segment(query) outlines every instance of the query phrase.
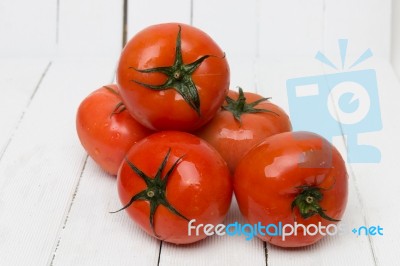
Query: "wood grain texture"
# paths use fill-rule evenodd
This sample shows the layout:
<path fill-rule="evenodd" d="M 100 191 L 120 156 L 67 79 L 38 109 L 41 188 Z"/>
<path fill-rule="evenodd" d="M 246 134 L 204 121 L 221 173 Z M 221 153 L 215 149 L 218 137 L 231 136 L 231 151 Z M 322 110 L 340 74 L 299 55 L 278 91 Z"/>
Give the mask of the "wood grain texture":
<path fill-rule="evenodd" d="M 390 60 L 391 38 L 391 0 L 372 0 L 368 1 L 356 0 L 351 1 L 341 0 L 324 0 L 324 46 L 323 50 L 326 52 L 337 52 L 336 40 L 342 38 L 348 39 L 353 48 L 360 48 L 366 45 L 373 50 L 375 56 L 388 61 Z M 359 54 L 355 54 L 352 56 L 359 56 Z"/>
<path fill-rule="evenodd" d="M 58 234 L 63 225 L 66 213 L 74 194 L 75 187 L 79 179 L 86 156 L 78 141 L 75 131 L 75 111 L 80 101 L 90 91 L 101 86 L 99 82 L 106 82 L 112 78 L 113 63 L 92 60 L 89 64 L 81 61 L 75 62 L 53 62 L 30 104 L 24 116 L 0 162 L 0 233 L 2 241 L 0 243 L 0 265 L 45 265 L 50 261 L 58 238 Z M 104 62 L 112 67 L 103 67 Z"/>
<path fill-rule="evenodd" d="M 26 59 L 3 59 L 0 64 L 0 73 L 2 73 L 2 77 L 0 80 L 0 92 L 4 95 L 0 99 L 0 120 L 2 124 L 0 135 L 0 160 L 8 145 L 25 112 L 28 107 L 48 69 L 51 64 L 49 59 L 44 58 L 35 60 L 31 59 L 30 62 L 26 62 Z"/>
<path fill-rule="evenodd" d="M 392 0 L 391 15 L 391 62 L 393 66 L 398 79 L 400 79 L 400 1 Z"/>
<path fill-rule="evenodd" d="M 226 236 L 213 236 L 206 238 L 206 239 L 188 246 L 180 246 L 164 243 L 162 247 L 160 265 L 214 265 L 239 265 L 243 264 L 254 265 L 265 265 L 266 261 L 263 246 L 263 242 L 256 238 L 247 241 L 244 236 Z M 228 224 L 237 222 L 243 224 L 246 222 L 241 215 L 235 199 L 233 199 L 232 205 L 224 223 Z"/>
<path fill-rule="evenodd" d="M 0 3 L 0 34 L 1 38 L 0 45 L 0 57 L 32 57 L 50 56 L 54 54 L 56 45 L 57 23 L 57 1 L 50 0 L 24 1 L 2 0 Z"/>
<path fill-rule="evenodd" d="M 123 31 L 123 12 L 122 1 L 99 0 L 87 0 L 85 1 L 73 0 L 59 2 L 59 19 L 57 33 L 57 55 L 69 57 L 74 56 L 84 57 L 88 56 L 101 57 L 112 57 L 117 58 L 121 50 L 121 43 Z"/>
<path fill-rule="evenodd" d="M 230 66 L 231 80 L 230 85 L 231 89 L 237 90 L 238 85 L 247 91 L 256 91 L 255 74 L 255 66 L 259 51 L 258 33 L 259 29 L 258 18 L 259 18 L 258 9 L 258 1 L 252 0 L 246 2 L 238 0 L 231 1 L 225 0 L 221 1 L 199 0 L 193 0 L 193 26 L 197 27 L 204 31 L 212 37 L 225 53 Z"/>
<path fill-rule="evenodd" d="M 324 17 L 323 6 L 324 0 L 298 1 L 293 1 L 285 0 L 283 1 L 260 1 L 259 14 L 259 25 L 260 31 L 259 42 L 260 56 L 274 60 L 282 58 L 291 58 L 307 56 L 313 56 L 316 50 L 321 47 L 323 40 L 323 21 Z"/>
<path fill-rule="evenodd" d="M 121 212 L 113 214 L 109 212 L 119 209 L 121 205 L 119 201 L 116 185 L 116 177 L 110 175 L 101 170 L 90 157 L 83 172 L 67 219 L 59 237 L 59 243 L 52 262 L 55 265 L 156 265 L 158 260 L 160 245 L 161 242 L 151 237 L 144 232 L 133 223 L 125 212 Z"/>
<path fill-rule="evenodd" d="M 133 0 L 128 2 L 128 17 L 127 34 L 128 40 L 136 33 L 144 28 L 154 24 L 164 23 L 171 22 L 178 22 L 183 23 L 190 24 L 191 20 L 191 1 L 183 0 L 171 0 L 167 1 L 159 0 L 142 1 L 138 0 Z"/>
<path fill-rule="evenodd" d="M 396 251 L 400 248 L 399 241 L 400 233 L 397 227 L 400 216 L 400 207 L 397 203 L 400 198 L 400 183 L 396 170 L 398 165 L 397 152 L 400 148 L 400 142 L 398 135 L 400 128 L 398 123 L 392 123 L 397 120 L 396 115 L 398 104 L 393 100 L 400 96 L 400 85 L 389 63 L 383 62 L 376 62 L 376 67 L 383 129 L 380 131 L 362 134 L 359 135 L 360 143 L 372 145 L 378 148 L 381 153 L 381 162 L 374 164 L 351 164 L 352 174 L 356 180 L 363 205 L 363 210 L 365 217 L 364 225 L 369 226 L 376 226 L 380 225 L 383 229 L 384 236 L 377 235 L 368 237 L 364 235 L 359 236 L 359 239 L 367 240 L 371 243 L 375 261 L 377 265 L 396 265 L 400 258 L 400 254 Z"/>

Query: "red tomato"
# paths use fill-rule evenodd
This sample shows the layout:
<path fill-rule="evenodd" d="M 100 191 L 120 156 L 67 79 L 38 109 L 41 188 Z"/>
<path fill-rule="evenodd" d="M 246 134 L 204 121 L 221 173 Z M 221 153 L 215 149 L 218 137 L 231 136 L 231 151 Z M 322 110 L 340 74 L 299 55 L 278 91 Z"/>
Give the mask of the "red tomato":
<path fill-rule="evenodd" d="M 239 87 L 239 93 L 230 90 L 226 101 L 222 109 L 209 123 L 199 130 L 196 134 L 211 144 L 222 156 L 226 161 L 232 173 L 240 160 L 251 148 L 266 138 L 274 134 L 289 131 L 292 129 L 288 115 L 279 107 L 260 95 L 248 92 L 244 92 Z"/>
<path fill-rule="evenodd" d="M 281 222 L 283 226 L 288 225 L 303 224 L 306 230 L 300 226 L 297 231 L 297 236 L 293 234 L 288 236 L 283 240 L 282 236 L 278 235 L 273 236 L 274 232 L 265 235 L 257 234 L 261 239 L 275 245 L 286 247 L 299 247 L 312 244 L 320 240 L 326 234 L 332 234 L 336 231 L 331 228 L 327 230 L 323 228 L 336 223 L 341 219 L 346 207 L 348 191 L 348 179 L 345 164 L 339 152 L 326 140 L 316 134 L 308 132 L 288 132 L 275 135 L 268 138 L 245 155 L 236 168 L 234 179 L 234 191 L 241 212 L 250 224 L 256 224 L 260 221 L 263 226 L 271 224 L 277 225 Z M 320 231 L 314 230 L 319 224 L 323 227 Z M 308 229 L 310 233 L 303 235 Z M 290 232 L 289 228 L 286 232 Z"/>
<path fill-rule="evenodd" d="M 120 169 L 117 180 L 120 199 L 126 210 L 131 218 L 147 233 L 161 240 L 178 244 L 187 244 L 203 239 L 207 236 L 201 229 L 197 236 L 194 230 L 189 237 L 188 232 L 188 222 L 193 219 L 197 221 L 193 224 L 211 224 L 215 226 L 223 221 L 228 211 L 232 196 L 232 181 L 225 162 L 218 153 L 207 143 L 201 139 L 188 133 L 171 131 L 166 131 L 153 134 L 134 145 L 128 153 Z"/>
<path fill-rule="evenodd" d="M 135 119 L 147 127 L 156 130 L 171 130 L 192 131 L 202 126 L 212 118 L 220 107 L 228 91 L 229 83 L 229 67 L 224 54 L 218 46 L 206 33 L 189 25 L 173 23 L 167 23 L 148 27 L 136 34 L 127 44 L 120 57 L 117 73 L 117 81 L 121 91 L 121 95 L 128 110 Z"/>
<path fill-rule="evenodd" d="M 118 87 L 113 84 L 98 89 L 85 98 L 79 106 L 76 118 L 76 127 L 78 135 L 82 145 L 88 153 L 94 160 L 98 164 L 106 171 L 112 175 L 116 175 L 126 153 L 134 143 L 153 132 L 146 128 L 133 119 L 125 109 L 118 93 Z"/>

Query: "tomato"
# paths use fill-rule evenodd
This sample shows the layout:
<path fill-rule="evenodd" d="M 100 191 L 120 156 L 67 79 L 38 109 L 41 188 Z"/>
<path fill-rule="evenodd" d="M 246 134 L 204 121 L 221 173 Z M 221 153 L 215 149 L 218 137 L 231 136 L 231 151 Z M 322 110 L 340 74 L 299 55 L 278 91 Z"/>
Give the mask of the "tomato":
<path fill-rule="evenodd" d="M 189 25 L 173 23 L 165 23 L 151 26 L 142 30 L 133 37 L 124 48 L 120 57 L 117 72 L 117 82 L 121 90 L 121 96 L 128 110 L 135 119 L 147 127 L 156 130 L 169 130 L 192 131 L 200 127 L 209 121 L 219 109 L 228 91 L 229 85 L 229 68 L 225 55 L 216 43 L 206 33 Z"/>
<path fill-rule="evenodd" d="M 134 143 L 153 132 L 146 128 L 132 118 L 122 104 L 121 99 L 118 93 L 118 88 L 115 83 L 98 89 L 92 93 L 82 101 L 78 109 L 76 117 L 76 127 L 79 139 L 84 148 L 97 164 L 107 172 L 113 175 L 116 175 L 126 153 Z"/>
<path fill-rule="evenodd" d="M 264 227 L 271 224 L 287 226 L 304 225 L 297 228 L 297 235 L 287 235 L 285 239 L 274 230 L 265 235 L 257 234 L 261 239 L 275 245 L 285 247 L 299 247 L 313 244 L 319 240 L 326 234 L 335 234 L 335 228 L 331 227 L 340 220 L 345 210 L 348 192 L 348 177 L 345 164 L 339 152 L 326 140 L 316 134 L 308 132 L 286 132 L 271 136 L 247 153 L 237 166 L 234 177 L 234 192 L 241 212 L 250 224 L 256 224 L 260 222 Z M 289 234 L 291 229 L 287 227 L 286 233 Z"/>
<path fill-rule="evenodd" d="M 147 233 L 161 240 L 178 244 L 185 244 L 195 242 L 203 239 L 207 236 L 201 229 L 198 235 L 193 231 L 189 236 L 188 231 L 189 221 L 195 219 L 194 224 L 218 224 L 222 222 L 228 211 L 233 193 L 232 182 L 228 168 L 222 157 L 207 143 L 201 139 L 188 133 L 173 131 L 166 131 L 153 134 L 134 145 L 127 154 L 125 160 L 122 164 L 117 178 L 118 190 L 121 202 L 124 206 L 121 210 L 125 209 L 133 220 Z"/>
<path fill-rule="evenodd" d="M 222 156 L 226 161 L 232 173 L 240 159 L 255 145 L 259 143 L 266 138 L 274 134 L 289 131 L 292 129 L 289 117 L 281 108 L 260 95 L 253 93 L 245 92 L 239 87 L 239 93 L 231 90 L 228 95 L 221 111 L 209 123 L 199 130 L 196 134 L 211 144 Z"/>

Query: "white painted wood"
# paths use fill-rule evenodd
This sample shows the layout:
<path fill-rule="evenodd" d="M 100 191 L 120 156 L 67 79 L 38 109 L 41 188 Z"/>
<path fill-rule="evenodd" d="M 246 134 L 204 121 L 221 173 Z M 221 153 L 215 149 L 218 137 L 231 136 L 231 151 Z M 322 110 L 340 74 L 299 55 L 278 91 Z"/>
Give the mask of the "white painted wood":
<path fill-rule="evenodd" d="M 242 1 L 238 0 L 225 0 L 221 1 L 203 0 L 193 0 L 193 25 L 207 32 L 220 46 L 224 50 L 228 56 L 231 55 L 235 56 L 239 55 L 253 58 L 257 56 L 258 42 L 258 28 L 259 4 L 257 0 Z"/>
<path fill-rule="evenodd" d="M 0 237 L 0 265 L 44 265 L 50 262 L 58 240 L 58 235 L 63 226 L 66 215 L 82 170 L 86 155 L 80 144 L 75 132 L 75 115 L 76 109 L 81 100 L 91 91 L 110 81 L 113 75 L 114 61 L 94 60 L 88 61 L 61 61 L 53 62 L 30 104 L 21 122 L 0 162 Z"/>
<path fill-rule="evenodd" d="M 0 158 L 1 158 L 6 149 L 7 146 L 12 137 L 14 132 L 20 121 L 35 92 L 38 85 L 40 84 L 42 75 L 44 75 L 50 62 L 48 59 L 28 59 L 4 59 L 0 61 L 0 71 L 1 75 L 0 82 L 0 91 L 2 95 L 0 99 L 0 119 L 1 123 L 0 138 Z"/>
<path fill-rule="evenodd" d="M 77 0 L 70 0 L 66 1 L 60 1 L 59 6 L 59 22 L 57 42 L 58 42 L 57 52 L 59 56 L 77 56 L 118 57 L 122 47 L 122 38 L 123 12 L 122 1 L 104 0 L 87 0 L 83 1 Z"/>
<path fill-rule="evenodd" d="M 91 158 L 89 158 L 81 178 L 76 192 L 76 196 L 71 203 L 71 209 L 68 215 L 68 219 L 59 236 L 59 242 L 52 264 L 55 265 L 156 265 L 158 260 L 160 245 L 161 242 L 151 237 L 141 230 L 128 216 L 124 211 L 114 214 L 108 212 L 120 209 L 121 205 L 118 196 L 115 177 L 107 174 L 99 168 Z"/>
<path fill-rule="evenodd" d="M 230 66 L 231 78 L 231 89 L 236 90 L 237 86 L 243 87 L 244 90 L 251 91 L 255 91 L 255 64 L 259 52 L 258 33 L 259 29 L 258 22 L 258 11 L 259 4 L 257 0 L 242 1 L 238 0 L 226 0 L 222 1 L 202 0 L 193 0 L 193 25 L 201 29 L 211 36 L 226 54 L 227 59 Z"/>
<path fill-rule="evenodd" d="M 146 1 L 136 0 L 128 1 L 127 36 L 127 41 L 135 34 L 139 31 L 151 25 L 155 24 L 171 22 L 179 22 L 183 23 L 190 24 L 191 18 L 191 1 L 183 0 L 171 0 L 167 1 L 159 0 L 150 0 Z"/>
<path fill-rule="evenodd" d="M 323 11 L 323 0 L 301 0 L 295 1 L 286 0 L 282 1 L 260 1 L 259 14 L 260 40 L 259 47 L 261 56 L 268 60 L 274 60 L 284 58 L 291 58 L 304 56 L 308 57 L 314 55 L 315 51 L 322 46 L 324 14 Z"/>
<path fill-rule="evenodd" d="M 0 3 L 0 34 L 1 38 L 0 45 L 0 57 L 24 57 L 50 55 L 54 53 L 56 41 L 57 13 L 57 1 L 51 0 L 35 0 L 37 1 L 21 0 L 17 1 L 11 0 L 2 0 Z"/>
<path fill-rule="evenodd" d="M 365 134 L 359 136 L 361 143 L 373 145 L 380 149 L 382 157 L 382 162 L 375 164 L 353 164 L 351 167 L 356 180 L 361 197 L 366 218 L 365 226 L 375 226 L 380 225 L 383 229 L 384 236 L 372 236 L 368 239 L 372 244 L 373 249 L 377 265 L 396 265 L 400 259 L 400 255 L 397 251 L 400 247 L 399 241 L 400 235 L 398 228 L 398 222 L 400 218 L 400 208 L 397 203 L 400 199 L 400 183 L 397 172 L 399 162 L 397 153 L 400 148 L 400 141 L 398 137 L 400 129 L 399 123 L 394 122 L 398 120 L 397 115 L 398 104 L 396 99 L 400 96 L 400 85 L 389 63 L 385 62 L 376 64 L 382 121 L 383 125 L 382 131 Z M 366 239 L 366 236 L 360 236 L 359 239 Z"/>
<path fill-rule="evenodd" d="M 247 241 L 244 236 L 226 236 L 213 236 L 199 242 L 183 247 L 170 244 L 164 242 L 162 247 L 160 265 L 216 265 L 263 265 L 267 264 L 264 251 L 263 242 L 256 238 Z M 231 208 L 224 223 L 228 224 L 237 222 L 242 224 L 246 223 L 244 219 L 241 215 L 235 199 L 233 199 Z"/>
<path fill-rule="evenodd" d="M 345 0 L 325 0 L 324 5 L 324 46 L 323 51 L 336 53 L 338 51 L 336 41 L 342 38 L 349 39 L 349 48 L 355 48 L 358 53 L 358 48 L 362 48 L 366 45 L 371 48 L 375 56 L 386 60 L 390 60 L 391 22 L 391 0 L 368 0 L 370 1 L 356 0 L 349 1 Z M 349 61 L 360 54 L 352 54 L 351 49 L 349 52 Z M 337 56 L 335 58 L 341 58 Z"/>
<path fill-rule="evenodd" d="M 400 1 L 396 0 L 392 0 L 392 10 L 391 17 L 392 21 L 391 26 L 391 61 L 392 63 L 398 78 L 400 79 Z"/>

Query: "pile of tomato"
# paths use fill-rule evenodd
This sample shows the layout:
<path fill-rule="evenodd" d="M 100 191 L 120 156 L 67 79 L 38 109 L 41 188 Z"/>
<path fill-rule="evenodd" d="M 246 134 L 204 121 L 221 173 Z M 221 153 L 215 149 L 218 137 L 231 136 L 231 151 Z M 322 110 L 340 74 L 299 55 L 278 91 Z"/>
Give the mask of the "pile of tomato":
<path fill-rule="evenodd" d="M 127 43 L 120 56 L 115 84 L 106 85 L 87 96 L 80 105 L 77 114 L 76 125 L 79 138 L 83 146 L 96 163 L 111 175 L 116 175 L 119 195 L 123 210 L 147 233 L 161 240 L 178 244 L 192 243 L 205 238 L 207 234 L 201 230 L 196 234 L 188 234 L 188 223 L 195 218 L 195 224 L 216 225 L 223 223 L 234 195 L 241 213 L 249 224 L 290 224 L 299 223 L 305 226 L 312 224 L 326 226 L 337 223 L 343 215 L 347 200 L 347 174 L 344 162 L 340 154 L 327 140 L 312 132 L 293 132 L 289 118 L 283 109 L 260 95 L 244 91 L 240 88 L 236 91 L 229 90 L 230 82 L 230 73 L 226 55 L 210 36 L 199 29 L 185 24 L 167 23 L 148 27 L 139 32 Z M 279 235 L 257 235 L 263 240 L 282 247 L 297 247 L 312 244 L 322 238 L 324 234 L 307 235 L 300 232 L 283 240 Z"/>

